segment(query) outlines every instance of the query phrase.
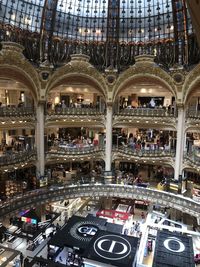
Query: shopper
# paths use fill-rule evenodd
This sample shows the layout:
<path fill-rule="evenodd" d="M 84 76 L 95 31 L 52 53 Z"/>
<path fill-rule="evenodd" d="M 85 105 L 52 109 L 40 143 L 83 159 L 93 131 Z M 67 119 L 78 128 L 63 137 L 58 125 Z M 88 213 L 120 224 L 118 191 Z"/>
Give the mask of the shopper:
<path fill-rule="evenodd" d="M 21 251 L 20 255 L 20 259 L 21 267 L 23 266 L 23 261 L 24 257 Z"/>

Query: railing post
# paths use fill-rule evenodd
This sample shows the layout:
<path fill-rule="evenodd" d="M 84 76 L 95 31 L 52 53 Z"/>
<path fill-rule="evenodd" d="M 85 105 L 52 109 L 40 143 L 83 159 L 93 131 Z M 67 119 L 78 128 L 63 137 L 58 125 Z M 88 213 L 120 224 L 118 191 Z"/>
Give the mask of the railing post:
<path fill-rule="evenodd" d="M 107 106 L 106 123 L 106 139 L 105 156 L 105 171 L 104 175 L 105 183 L 111 183 L 112 179 L 112 172 L 111 168 L 112 164 L 112 119 L 113 113 L 112 104 L 111 106 L 110 103 Z"/>
<path fill-rule="evenodd" d="M 37 120 L 36 135 L 37 153 L 37 173 L 40 175 L 38 176 L 43 176 L 44 174 L 45 164 L 45 160 L 44 143 L 44 103 L 39 102 L 37 109 L 36 117 L 37 115 Z"/>
<path fill-rule="evenodd" d="M 182 175 L 183 154 L 184 152 L 184 142 L 185 138 L 184 138 L 185 120 L 185 112 L 184 107 L 182 104 L 178 104 L 180 105 L 177 105 L 178 111 L 178 115 L 177 132 L 177 139 L 176 150 L 175 167 L 175 172 L 174 179 L 178 181 L 179 180 L 180 180 L 179 176 Z"/>
<path fill-rule="evenodd" d="M 106 146 L 105 150 L 106 154 L 105 166 L 105 170 L 106 172 L 110 172 L 111 171 L 112 157 L 112 113 L 113 115 L 112 107 L 111 105 L 107 105 L 106 125 Z"/>

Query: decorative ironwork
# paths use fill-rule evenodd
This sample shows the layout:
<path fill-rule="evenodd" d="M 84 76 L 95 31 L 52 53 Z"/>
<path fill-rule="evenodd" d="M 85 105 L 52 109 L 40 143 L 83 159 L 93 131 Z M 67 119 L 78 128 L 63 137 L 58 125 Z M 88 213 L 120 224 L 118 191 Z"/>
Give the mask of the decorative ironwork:
<path fill-rule="evenodd" d="M 0 157 L 0 166 L 5 167 L 6 165 L 10 165 L 14 164 L 21 163 L 33 160 L 36 160 L 36 152 L 35 150 L 31 150 L 29 151 L 25 151 L 9 154 L 4 154 L 4 155 Z"/>
<path fill-rule="evenodd" d="M 19 0 L 8 1 L 6 0 L 0 0 L 0 40 L 17 42 L 21 44 L 25 47 L 25 56 L 35 64 L 39 64 L 43 61 L 47 60 L 56 67 L 70 60 L 70 55 L 77 53 L 90 55 L 92 64 L 102 71 L 109 67 L 115 68 L 119 71 L 123 70 L 134 63 L 134 57 L 142 54 L 150 54 L 155 56 L 155 61 L 164 68 L 168 69 L 176 64 L 184 66 L 190 66 L 199 62 L 200 58 L 200 54 L 185 1 L 185 0 L 101 0 L 45 0 L 35 0 L 31 1 Z"/>

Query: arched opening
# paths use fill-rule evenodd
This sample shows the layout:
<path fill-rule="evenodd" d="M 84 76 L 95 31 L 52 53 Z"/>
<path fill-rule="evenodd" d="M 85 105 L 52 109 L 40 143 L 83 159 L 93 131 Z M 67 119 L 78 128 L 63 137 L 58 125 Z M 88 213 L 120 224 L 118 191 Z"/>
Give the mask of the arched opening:
<path fill-rule="evenodd" d="M 115 109 L 118 108 L 118 112 L 125 109 L 143 108 L 147 109 L 150 108 L 157 108 L 165 110 L 168 109 L 173 109 L 170 111 L 174 112 L 175 108 L 175 104 L 176 98 L 175 92 L 163 81 L 159 79 L 145 76 L 141 76 L 139 77 L 134 77 L 130 79 L 123 84 L 119 87 L 116 93 L 115 102 Z"/>
<path fill-rule="evenodd" d="M 0 80 L 10 80 L 12 83 L 12 81 L 17 84 L 18 83 L 25 91 L 29 91 L 29 93 L 34 101 L 36 104 L 36 102 L 38 98 L 38 93 L 39 87 L 38 89 L 35 83 L 34 85 L 34 82 L 26 73 L 21 71 L 21 70 L 14 68 L 10 66 L 9 67 L 5 66 L 1 65 L 3 66 L 0 66 Z"/>
<path fill-rule="evenodd" d="M 114 106 L 114 112 L 120 119 L 116 121 L 115 127 L 113 130 L 113 145 L 116 147 L 118 152 L 125 153 L 128 151 L 130 157 L 135 155 L 136 162 L 123 162 L 123 160 L 119 161 L 119 166 L 126 166 L 138 171 L 138 157 L 144 157 L 144 161 L 140 168 L 141 174 L 146 182 L 149 180 L 154 180 L 158 183 L 167 178 L 173 177 L 174 170 L 170 165 L 175 153 L 176 145 L 176 133 L 174 125 L 170 127 L 164 124 L 160 118 L 172 117 L 176 117 L 176 96 L 172 89 L 164 82 L 156 78 L 142 77 L 143 76 L 133 78 L 123 84 L 119 89 L 116 95 Z M 164 153 L 166 158 L 170 159 L 164 163 L 171 167 L 162 169 L 163 163 L 156 158 L 161 160 Z M 155 158 L 153 161 L 154 169 L 145 158 L 150 154 Z"/>
<path fill-rule="evenodd" d="M 92 111 L 96 113 L 100 113 L 103 114 L 105 110 L 105 99 L 103 93 L 95 84 L 91 83 L 87 83 L 86 81 L 82 81 L 78 78 L 74 78 L 69 80 L 60 82 L 48 92 L 47 97 L 47 113 L 54 111 L 55 112 L 70 112 L 74 112 L 88 109 L 88 111 Z"/>
<path fill-rule="evenodd" d="M 95 153 L 102 149 L 104 145 L 105 130 L 103 122 L 98 123 L 98 117 L 101 119 L 105 112 L 106 105 L 104 92 L 93 79 L 71 76 L 54 83 L 56 84 L 48 91 L 46 110 L 48 118 L 52 118 L 52 122 L 46 126 L 45 133 L 46 136 L 49 159 L 53 164 L 62 162 L 62 168 L 70 173 L 79 172 L 84 174 L 85 170 L 82 168 L 83 162 L 87 161 L 86 166 L 89 166 L 87 171 L 89 172 L 94 169 L 98 162 L 90 156 L 84 158 L 84 153 Z M 77 159 L 73 157 L 73 153 L 80 153 L 79 163 L 76 163 Z M 62 152 L 70 156 L 62 160 L 59 156 Z M 56 153 L 58 160 L 52 155 Z M 54 121 L 52 116 L 56 116 Z M 48 169 L 53 169 L 52 165 Z M 55 167 L 58 169 L 61 167 L 57 166 Z"/>
<path fill-rule="evenodd" d="M 189 118 L 196 118 L 200 117 L 200 84 L 200 80 L 198 83 L 194 83 L 196 84 L 192 87 L 188 89 L 188 93 L 185 102 L 185 106 L 187 114 L 185 115 Z"/>
<path fill-rule="evenodd" d="M 13 171 L 13 177 L 16 179 L 21 178 L 17 171 L 20 168 L 26 165 L 32 155 L 35 148 L 35 99 L 33 94 L 31 90 L 23 83 L 18 80 L 11 79 L 7 78 L 0 78 L 0 118 L 1 116 L 0 125 L 0 150 L 1 152 L 0 163 L 4 171 L 2 174 L 3 180 L 7 172 Z M 18 165 L 21 160 L 23 166 Z"/>

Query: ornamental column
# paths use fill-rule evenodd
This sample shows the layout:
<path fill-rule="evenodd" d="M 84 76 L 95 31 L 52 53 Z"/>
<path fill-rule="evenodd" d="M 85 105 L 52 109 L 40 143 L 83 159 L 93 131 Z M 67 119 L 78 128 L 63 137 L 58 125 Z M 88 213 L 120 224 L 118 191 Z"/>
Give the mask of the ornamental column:
<path fill-rule="evenodd" d="M 108 104 L 107 106 L 106 123 L 106 139 L 105 156 L 105 172 L 109 172 L 111 171 L 112 159 L 112 120 L 113 112 L 112 105 Z"/>
<path fill-rule="evenodd" d="M 44 141 L 44 104 L 43 102 L 39 102 L 36 112 L 37 121 L 36 132 L 36 138 L 37 156 L 37 174 L 39 177 L 44 176 L 45 164 L 45 160 Z"/>
<path fill-rule="evenodd" d="M 175 164 L 175 172 L 174 179 L 178 181 L 180 176 L 181 174 L 182 176 L 182 169 L 183 163 L 184 151 L 185 129 L 185 112 L 183 104 L 179 104 L 178 106 L 177 104 L 178 114 L 177 133 L 176 153 Z"/>

